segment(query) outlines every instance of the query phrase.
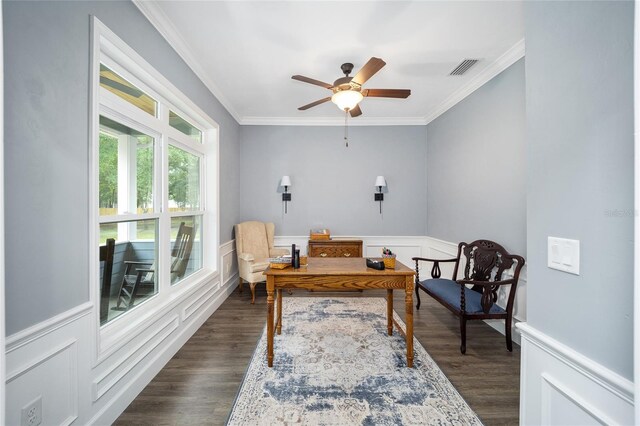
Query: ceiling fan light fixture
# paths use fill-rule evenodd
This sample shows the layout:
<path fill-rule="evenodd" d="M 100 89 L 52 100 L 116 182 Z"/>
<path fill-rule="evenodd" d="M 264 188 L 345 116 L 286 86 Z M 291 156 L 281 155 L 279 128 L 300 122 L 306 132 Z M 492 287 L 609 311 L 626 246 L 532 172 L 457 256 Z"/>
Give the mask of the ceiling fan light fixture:
<path fill-rule="evenodd" d="M 362 101 L 363 97 L 362 93 L 358 91 L 352 90 L 342 90 L 332 94 L 331 101 L 338 106 L 341 110 L 345 111 L 349 111 L 356 107 L 360 101 Z"/>

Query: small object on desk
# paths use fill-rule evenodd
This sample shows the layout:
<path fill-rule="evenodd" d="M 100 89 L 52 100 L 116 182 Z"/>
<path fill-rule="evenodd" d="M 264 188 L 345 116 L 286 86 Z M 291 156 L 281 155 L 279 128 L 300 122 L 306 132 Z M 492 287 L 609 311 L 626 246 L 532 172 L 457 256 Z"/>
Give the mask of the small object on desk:
<path fill-rule="evenodd" d="M 289 263 L 270 263 L 269 266 L 270 268 L 275 269 L 285 269 L 291 267 L 291 264 Z"/>
<path fill-rule="evenodd" d="M 290 255 L 285 255 L 283 256 L 276 257 L 272 258 L 269 258 L 269 262 L 272 263 L 284 264 L 288 264 L 290 265 L 292 263 Z"/>
<path fill-rule="evenodd" d="M 295 269 L 299 269 L 300 267 L 300 251 L 301 250 L 297 249 L 295 250 L 295 254 L 293 258 L 293 266 Z"/>
<path fill-rule="evenodd" d="M 366 264 L 368 268 L 370 268 L 378 270 L 383 270 L 385 269 L 385 265 L 383 261 L 378 261 L 371 259 L 367 258 L 366 260 Z"/>
<path fill-rule="evenodd" d="M 300 258 L 300 266 L 306 266 L 307 264 L 307 256 L 301 255 Z"/>
<path fill-rule="evenodd" d="M 284 256 L 272 258 L 269 259 L 269 264 L 270 268 L 275 269 L 284 269 L 291 266 L 291 260 L 290 256 L 286 255 L 288 256 Z"/>
<path fill-rule="evenodd" d="M 394 269 L 395 268 L 396 260 L 396 254 L 395 254 L 389 249 L 385 247 L 384 247 L 382 251 L 382 255 L 384 264 L 386 268 L 390 269 Z"/>
<path fill-rule="evenodd" d="M 327 229 L 311 229 L 310 232 L 310 239 L 313 240 L 329 240 L 331 239 L 330 235 L 330 231 Z"/>
<path fill-rule="evenodd" d="M 295 259 L 296 245 L 294 244 L 292 244 L 291 255 L 291 260 L 290 258 L 291 266 L 295 267 L 294 264 Z"/>

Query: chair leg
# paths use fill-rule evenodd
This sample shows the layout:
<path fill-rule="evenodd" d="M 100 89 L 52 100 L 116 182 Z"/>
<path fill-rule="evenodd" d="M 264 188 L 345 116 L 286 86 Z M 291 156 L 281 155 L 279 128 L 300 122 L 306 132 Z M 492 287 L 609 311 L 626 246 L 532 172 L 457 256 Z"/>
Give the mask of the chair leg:
<path fill-rule="evenodd" d="M 507 314 L 507 318 L 505 321 L 505 328 L 506 344 L 508 351 L 512 352 L 513 351 L 512 342 L 512 320 L 511 315 Z"/>
<path fill-rule="evenodd" d="M 466 354 L 466 319 L 463 315 L 462 317 L 461 315 L 460 320 L 461 344 L 460 349 L 460 350 L 462 354 Z"/>
<path fill-rule="evenodd" d="M 421 304 L 420 296 L 419 291 L 419 287 L 416 282 L 415 287 L 416 298 L 417 300 L 416 309 L 419 309 Z"/>
<path fill-rule="evenodd" d="M 250 284 L 250 288 L 252 296 L 251 304 L 255 304 L 255 288 L 257 283 L 248 283 Z"/>
<path fill-rule="evenodd" d="M 239 278 L 239 293 L 242 294 L 243 292 L 243 279 L 241 278 Z"/>

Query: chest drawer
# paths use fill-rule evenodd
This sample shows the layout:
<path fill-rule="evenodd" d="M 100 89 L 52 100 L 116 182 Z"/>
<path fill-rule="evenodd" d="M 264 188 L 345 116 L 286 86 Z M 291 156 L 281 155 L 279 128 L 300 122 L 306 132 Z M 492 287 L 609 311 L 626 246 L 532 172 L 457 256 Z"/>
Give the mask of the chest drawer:
<path fill-rule="evenodd" d="M 362 257 L 362 240 L 346 240 L 314 241 L 310 240 L 308 253 L 310 257 Z"/>

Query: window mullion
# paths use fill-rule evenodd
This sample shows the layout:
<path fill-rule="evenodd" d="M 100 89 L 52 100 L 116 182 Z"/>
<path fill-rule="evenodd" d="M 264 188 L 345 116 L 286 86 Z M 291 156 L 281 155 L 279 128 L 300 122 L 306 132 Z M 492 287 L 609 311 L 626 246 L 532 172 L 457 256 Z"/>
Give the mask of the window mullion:
<path fill-rule="evenodd" d="M 161 296 L 169 290 L 170 286 L 169 267 L 170 269 L 170 228 L 171 224 L 168 203 L 168 139 L 164 131 L 167 126 L 163 126 L 163 132 L 160 138 L 160 150 L 157 179 L 158 184 L 156 188 L 158 195 L 158 208 L 160 212 L 159 235 L 159 255 L 160 259 L 159 264 L 159 289 Z M 168 113 L 161 103 L 159 106 L 159 113 L 164 123 L 168 122 Z"/>

